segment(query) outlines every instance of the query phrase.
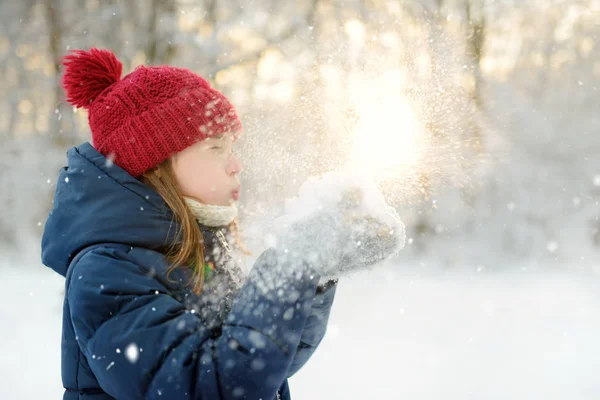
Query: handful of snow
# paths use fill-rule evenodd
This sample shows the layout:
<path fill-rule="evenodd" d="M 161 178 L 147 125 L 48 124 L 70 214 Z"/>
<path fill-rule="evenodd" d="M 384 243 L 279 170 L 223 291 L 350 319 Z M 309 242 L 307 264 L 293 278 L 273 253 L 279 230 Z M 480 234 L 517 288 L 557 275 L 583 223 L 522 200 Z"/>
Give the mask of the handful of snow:
<path fill-rule="evenodd" d="M 396 211 L 386 203 L 383 195 L 373 181 L 366 176 L 348 169 L 343 169 L 308 179 L 301 187 L 297 196 L 286 201 L 284 215 L 276 221 L 280 231 L 270 245 L 278 245 L 294 250 L 318 268 L 322 277 L 330 278 L 337 277 L 343 273 L 370 266 L 393 257 L 403 248 L 405 240 L 405 227 Z"/>

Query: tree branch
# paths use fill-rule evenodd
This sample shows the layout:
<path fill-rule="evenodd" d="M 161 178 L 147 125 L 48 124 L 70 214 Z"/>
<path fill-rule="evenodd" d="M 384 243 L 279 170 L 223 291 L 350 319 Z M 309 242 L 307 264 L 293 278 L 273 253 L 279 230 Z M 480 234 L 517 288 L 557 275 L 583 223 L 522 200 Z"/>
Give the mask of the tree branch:
<path fill-rule="evenodd" d="M 260 59 L 264 52 L 273 46 L 279 44 L 296 35 L 299 30 L 302 26 L 310 25 L 313 20 L 314 22 L 314 17 L 319 0 L 313 0 L 309 12 L 304 19 L 304 23 L 299 22 L 291 26 L 285 31 L 277 37 L 267 39 L 265 45 L 260 49 L 243 55 L 237 59 L 215 67 L 209 73 L 209 77 L 214 77 L 218 73 L 231 67 Z"/>

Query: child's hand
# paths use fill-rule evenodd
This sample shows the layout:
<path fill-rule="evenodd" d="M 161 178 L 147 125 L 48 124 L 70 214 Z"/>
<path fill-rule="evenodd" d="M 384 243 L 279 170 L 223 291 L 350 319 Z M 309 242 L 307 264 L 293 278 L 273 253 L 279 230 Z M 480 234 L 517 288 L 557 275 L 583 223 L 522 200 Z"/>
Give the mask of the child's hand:
<path fill-rule="evenodd" d="M 405 236 L 403 224 L 394 209 L 383 203 L 376 212 L 363 207 L 363 191 L 357 187 L 345 190 L 339 203 L 321 209 L 309 217 L 294 223 L 284 229 L 278 240 L 278 247 L 290 257 L 300 259 L 312 265 L 321 276 L 322 280 L 336 278 L 345 273 L 369 267 L 395 255 L 403 248 Z"/>
<path fill-rule="evenodd" d="M 376 215 L 361 207 L 363 194 L 359 189 L 353 189 L 345 192 L 340 205 L 345 216 L 342 239 L 345 244 L 340 261 L 337 266 L 329 265 L 331 270 L 323 269 L 321 275 L 325 278 L 336 278 L 345 273 L 369 267 L 394 256 L 403 248 L 405 239 L 404 226 L 396 212 L 386 204 L 382 204 L 385 215 L 380 214 Z"/>

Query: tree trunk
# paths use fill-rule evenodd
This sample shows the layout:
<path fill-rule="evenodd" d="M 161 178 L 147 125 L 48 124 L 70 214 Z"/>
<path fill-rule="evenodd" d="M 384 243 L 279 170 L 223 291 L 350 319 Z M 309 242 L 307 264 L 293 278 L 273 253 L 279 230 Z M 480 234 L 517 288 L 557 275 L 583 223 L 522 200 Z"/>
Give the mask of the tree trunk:
<path fill-rule="evenodd" d="M 468 25 L 467 28 L 467 53 L 470 58 L 471 62 L 473 80 L 474 84 L 471 95 L 477 106 L 482 109 L 483 105 L 481 95 L 481 89 L 482 79 L 480 63 L 485 39 L 485 17 L 483 9 L 483 0 L 466 0 L 466 12 Z M 479 1 L 479 9 L 475 10 L 474 2 Z"/>
<path fill-rule="evenodd" d="M 59 0 L 46 0 L 45 4 L 46 18 L 48 29 L 49 50 L 51 55 L 51 62 L 54 70 L 53 99 L 50 113 L 48 119 L 48 129 L 53 142 L 60 146 L 72 144 L 75 140 L 72 128 L 68 133 L 64 132 L 63 127 L 67 121 L 72 121 L 72 113 L 67 104 L 61 102 L 62 92 L 60 81 L 59 73 L 61 69 L 61 43 L 63 32 L 60 17 L 61 13 Z"/>

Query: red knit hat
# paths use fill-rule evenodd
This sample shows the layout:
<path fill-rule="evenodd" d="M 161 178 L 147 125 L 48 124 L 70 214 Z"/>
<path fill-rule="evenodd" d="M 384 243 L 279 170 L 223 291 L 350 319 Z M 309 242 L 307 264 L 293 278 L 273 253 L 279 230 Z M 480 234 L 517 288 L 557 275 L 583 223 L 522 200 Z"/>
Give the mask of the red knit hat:
<path fill-rule="evenodd" d="M 111 51 L 93 48 L 88 51 L 76 50 L 64 57 L 65 73 L 63 77 L 63 85 L 69 102 L 75 106 L 87 109 L 94 147 L 106 157 L 111 157 L 118 166 L 137 177 L 176 153 L 203 139 L 231 131 L 237 138 L 242 128 L 234 107 L 223 94 L 212 88 L 206 80 L 186 69 L 164 66 L 139 66 L 121 80 L 122 64 Z"/>

